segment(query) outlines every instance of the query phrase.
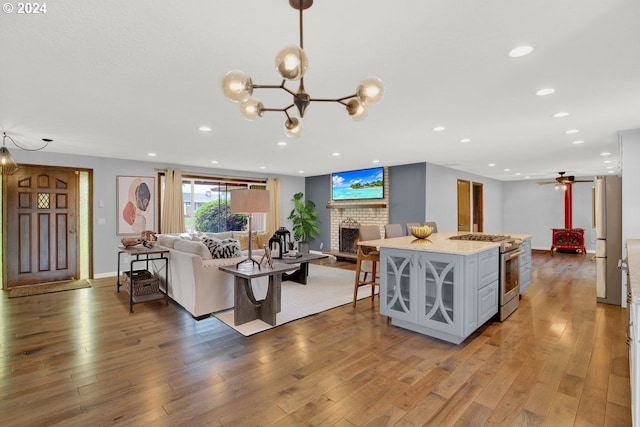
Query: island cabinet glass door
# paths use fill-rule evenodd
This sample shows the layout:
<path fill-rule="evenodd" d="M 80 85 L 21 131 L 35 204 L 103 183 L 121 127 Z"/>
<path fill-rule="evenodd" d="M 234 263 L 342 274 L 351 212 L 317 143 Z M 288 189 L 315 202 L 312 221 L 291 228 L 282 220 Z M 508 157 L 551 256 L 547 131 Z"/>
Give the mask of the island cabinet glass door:
<path fill-rule="evenodd" d="M 381 259 L 382 263 L 381 268 L 382 280 L 380 304 L 380 310 L 382 314 L 395 318 L 415 323 L 417 320 L 417 315 L 416 304 L 417 300 L 415 284 L 414 283 L 416 276 L 413 272 L 415 269 L 415 257 L 414 253 L 410 251 L 390 249 L 382 248 L 383 253 Z"/>
<path fill-rule="evenodd" d="M 463 290 L 464 280 L 461 257 L 431 253 L 426 253 L 417 256 L 418 280 L 418 323 L 432 329 L 456 335 L 461 335 L 463 331 Z"/>

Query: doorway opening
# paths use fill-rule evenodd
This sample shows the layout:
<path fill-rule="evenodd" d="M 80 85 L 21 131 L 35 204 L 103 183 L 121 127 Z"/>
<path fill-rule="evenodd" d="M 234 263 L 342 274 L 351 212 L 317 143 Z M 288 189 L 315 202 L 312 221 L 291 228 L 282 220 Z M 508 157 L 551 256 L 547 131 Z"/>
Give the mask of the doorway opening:
<path fill-rule="evenodd" d="M 483 184 L 474 182 L 467 180 L 457 179 L 457 215 L 458 223 L 457 230 L 460 232 L 484 232 L 483 221 Z"/>

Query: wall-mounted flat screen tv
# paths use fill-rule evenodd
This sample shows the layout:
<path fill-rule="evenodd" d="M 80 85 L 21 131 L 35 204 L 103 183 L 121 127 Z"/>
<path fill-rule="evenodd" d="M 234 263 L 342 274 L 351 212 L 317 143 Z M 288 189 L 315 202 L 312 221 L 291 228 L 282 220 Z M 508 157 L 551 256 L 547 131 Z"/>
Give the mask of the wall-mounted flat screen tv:
<path fill-rule="evenodd" d="M 332 173 L 332 200 L 351 200 L 374 199 L 380 199 L 384 198 L 384 167 L 377 167 L 368 169 L 348 171 L 344 172 Z"/>

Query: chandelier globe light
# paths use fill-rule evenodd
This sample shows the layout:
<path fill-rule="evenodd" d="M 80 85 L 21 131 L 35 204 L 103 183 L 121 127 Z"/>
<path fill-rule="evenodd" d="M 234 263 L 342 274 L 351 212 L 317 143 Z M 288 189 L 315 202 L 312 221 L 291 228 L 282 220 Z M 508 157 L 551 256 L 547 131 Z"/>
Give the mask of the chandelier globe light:
<path fill-rule="evenodd" d="M 342 104 L 345 108 L 347 115 L 356 121 L 364 119 L 368 113 L 368 107 L 379 102 L 384 97 L 384 85 L 378 77 L 367 77 L 360 82 L 354 94 L 335 99 L 313 98 L 307 93 L 304 87 L 304 76 L 308 68 L 309 63 L 308 58 L 304 50 L 303 35 L 303 11 L 313 5 L 313 0 L 289 0 L 290 6 L 299 11 L 299 45 L 288 46 L 279 51 L 275 59 L 275 67 L 283 79 L 279 85 L 262 85 L 254 84 L 250 76 L 243 71 L 233 70 L 226 73 L 222 80 L 222 88 L 225 95 L 229 100 L 241 104 L 240 109 L 245 118 L 252 120 L 263 116 L 263 112 L 270 111 L 283 112 L 286 116 L 284 127 L 285 134 L 291 138 L 299 137 L 303 131 L 303 124 L 302 119 L 307 109 L 312 102 L 334 102 Z M 280 89 L 290 94 L 293 98 L 293 103 L 283 108 L 265 108 L 262 102 L 253 96 L 254 89 Z M 286 81 L 299 81 L 298 89 L 294 92 L 285 86 Z M 288 111 L 295 106 L 300 117 L 293 116 Z"/>

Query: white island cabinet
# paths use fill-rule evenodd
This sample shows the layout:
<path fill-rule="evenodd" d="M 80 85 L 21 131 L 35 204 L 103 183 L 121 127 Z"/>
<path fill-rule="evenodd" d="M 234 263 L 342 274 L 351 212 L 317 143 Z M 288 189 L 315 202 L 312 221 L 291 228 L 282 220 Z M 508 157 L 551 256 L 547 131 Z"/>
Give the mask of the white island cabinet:
<path fill-rule="evenodd" d="M 629 359 L 630 367 L 632 426 L 640 426 L 639 417 L 640 419 L 640 239 L 630 239 L 626 241 L 627 257 L 626 255 L 628 274 L 627 278 L 628 298 L 628 308 L 629 321 L 627 333 L 627 338 L 629 346 Z"/>
<path fill-rule="evenodd" d="M 521 239 L 523 240 L 520 249 L 523 252 L 519 259 L 520 269 L 520 294 L 524 293 L 524 291 L 528 289 L 531 284 L 531 237 Z"/>
<path fill-rule="evenodd" d="M 435 233 L 423 240 L 408 236 L 364 242 L 360 244 L 380 247 L 380 310 L 382 314 L 389 316 L 393 325 L 401 327 L 450 342 L 459 344 L 498 312 L 499 260 L 499 243 L 474 241 L 452 240 L 448 238 L 459 233 Z"/>
<path fill-rule="evenodd" d="M 498 312 L 498 248 L 489 248 L 481 252 L 465 255 L 386 248 L 382 247 L 381 252 L 381 270 L 380 311 L 391 318 L 392 324 L 450 342 L 459 344 L 479 327 Z"/>

